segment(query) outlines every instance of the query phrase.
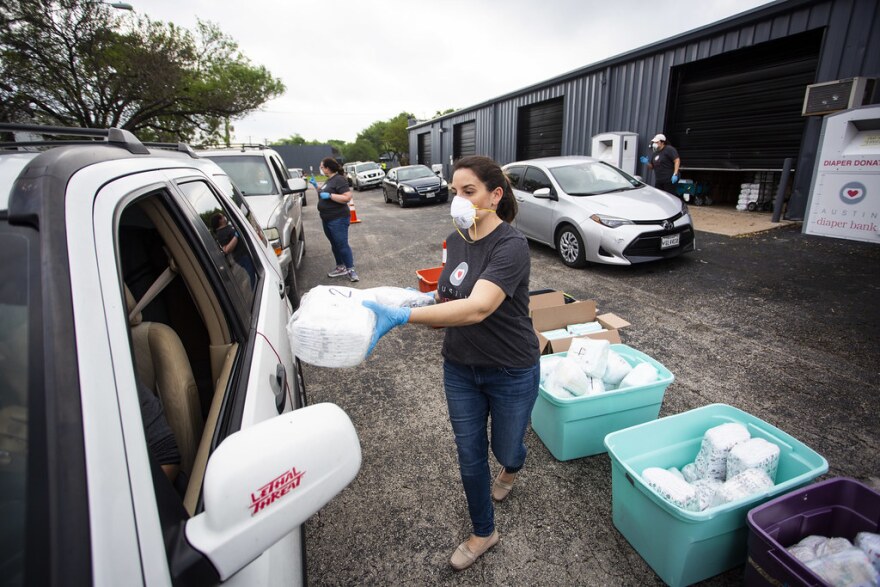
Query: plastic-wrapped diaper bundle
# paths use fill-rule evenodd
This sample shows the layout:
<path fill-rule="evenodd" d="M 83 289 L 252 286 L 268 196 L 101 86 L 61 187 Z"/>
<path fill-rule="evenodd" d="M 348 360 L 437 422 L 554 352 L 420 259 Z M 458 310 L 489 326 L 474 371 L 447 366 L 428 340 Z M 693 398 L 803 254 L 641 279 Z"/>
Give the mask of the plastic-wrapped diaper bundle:
<path fill-rule="evenodd" d="M 573 324 L 566 326 L 567 332 L 572 336 L 582 336 L 593 333 L 600 332 L 605 330 L 598 321 L 586 322 L 588 323 Z"/>
<path fill-rule="evenodd" d="M 570 333 L 564 328 L 563 328 L 540 332 L 547 340 L 556 340 L 571 337 Z"/>
<path fill-rule="evenodd" d="M 711 477 L 723 481 L 727 479 L 726 471 L 728 453 L 736 445 L 749 439 L 750 435 L 747 429 L 740 423 L 726 423 L 709 429 L 704 435 L 700 450 L 694 462 L 696 468 L 697 478 L 706 478 Z"/>
<path fill-rule="evenodd" d="M 550 355 L 540 357 L 540 383 L 546 387 L 546 383 L 549 377 L 555 369 L 559 362 L 565 358 L 558 355 Z"/>
<path fill-rule="evenodd" d="M 567 356 L 557 362 L 553 370 L 547 378 L 545 385 L 545 389 L 558 397 L 582 396 L 590 392 L 591 386 L 590 379 L 583 371 L 577 362 Z"/>
<path fill-rule="evenodd" d="M 316 286 L 302 297 L 301 304 L 288 323 L 287 330 L 293 353 L 303 361 L 312 365 L 335 368 L 356 366 L 364 360 L 375 328 L 376 314 L 362 305 L 362 301 L 371 300 L 384 305 L 400 307 L 417 307 L 434 303 L 433 296 L 413 290 L 395 287 L 377 287 L 363 290 L 338 286 Z"/>
<path fill-rule="evenodd" d="M 711 507 L 742 499 L 752 495 L 766 491 L 772 488 L 774 483 L 763 470 L 757 469 L 748 469 L 726 481 L 716 490 L 712 499 Z"/>
<path fill-rule="evenodd" d="M 771 480 L 775 482 L 779 460 L 780 450 L 778 446 L 762 438 L 752 438 L 736 445 L 730 450 L 727 459 L 726 479 L 729 479 L 748 469 L 759 469 L 764 471 Z"/>
<path fill-rule="evenodd" d="M 604 375 L 607 365 L 610 343 L 606 340 L 599 340 L 588 338 L 577 338 L 572 341 L 566 357 L 575 361 L 587 376 L 595 378 L 600 378 Z"/>
<path fill-rule="evenodd" d="M 700 511 L 704 510 L 712 506 L 713 500 L 717 491 L 722 487 L 723 483 L 717 479 L 711 478 L 705 479 L 697 479 L 690 484 L 695 488 Z"/>
<path fill-rule="evenodd" d="M 606 370 L 602 378 L 607 385 L 614 386 L 618 386 L 625 377 L 632 371 L 633 367 L 618 353 L 611 349 L 609 349 L 608 353 Z"/>
<path fill-rule="evenodd" d="M 860 532 L 855 536 L 854 545 L 864 551 L 868 557 L 869 561 L 878 573 L 880 573 L 880 534 L 868 532 Z"/>
<path fill-rule="evenodd" d="M 660 375 L 654 366 L 647 363 L 639 363 L 621 380 L 618 387 L 622 388 L 646 385 L 656 381 Z"/>
<path fill-rule="evenodd" d="M 355 291 L 360 291 L 371 298 L 363 298 L 366 299 L 373 299 L 378 303 L 384 305 L 398 307 L 420 307 L 429 305 L 433 305 L 435 301 L 433 293 L 429 294 L 412 289 L 389 286 L 381 286 L 362 290 L 352 290 Z M 338 289 L 351 289 L 349 288 L 335 288 Z"/>
<path fill-rule="evenodd" d="M 797 544 L 788 548 L 789 553 L 802 562 L 813 572 L 829 584 L 838 587 L 848 587 L 877 585 L 880 580 L 877 569 L 872 565 L 868 554 L 864 549 L 854 545 L 844 538 L 837 537 L 833 538 L 812 535 L 806 537 Z"/>
<path fill-rule="evenodd" d="M 699 511 L 699 505 L 695 488 L 671 471 L 657 467 L 650 467 L 643 470 L 642 475 L 646 484 L 657 492 L 660 496 L 681 509 L 688 511 Z"/>
<path fill-rule="evenodd" d="M 302 297 L 300 306 L 291 318 L 287 327 L 293 353 L 307 364 L 325 367 L 350 367 L 358 365 L 365 359 L 376 321 L 375 313 L 361 304 L 363 300 L 372 298 L 363 290 L 341 287 L 318 286 L 313 288 Z"/>

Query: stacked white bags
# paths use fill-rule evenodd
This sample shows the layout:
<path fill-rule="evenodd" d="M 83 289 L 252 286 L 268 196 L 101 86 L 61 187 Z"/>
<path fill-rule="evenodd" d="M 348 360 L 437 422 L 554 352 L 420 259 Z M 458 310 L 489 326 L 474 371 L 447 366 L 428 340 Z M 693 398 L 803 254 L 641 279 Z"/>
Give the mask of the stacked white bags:
<path fill-rule="evenodd" d="M 699 452 L 694 462 L 685 465 L 680 472 L 673 467 L 664 471 L 680 478 L 681 482 L 670 483 L 667 475 L 658 474 L 655 467 L 646 468 L 642 473 L 647 484 L 673 504 L 688 511 L 700 511 L 764 492 L 773 487 L 779 462 L 780 450 L 778 446 L 761 438 L 752 438 L 744 425 L 737 423 L 728 423 L 711 428 L 704 434 Z"/>
<path fill-rule="evenodd" d="M 648 384 L 657 380 L 660 376 L 655 367 L 646 363 L 640 363 L 634 368 L 621 356 L 611 349 L 609 341 L 586 338 L 577 338 L 573 340 L 565 357 L 553 356 L 541 358 L 541 382 L 547 392 L 562 399 L 599 394 L 603 392 Z"/>
<path fill-rule="evenodd" d="M 287 330 L 293 353 L 303 361 L 311 365 L 336 368 L 356 366 L 364 360 L 375 328 L 376 314 L 362 305 L 362 301 L 371 300 L 384 305 L 401 307 L 405 306 L 412 307 L 433 303 L 433 297 L 417 291 L 393 287 L 380 287 L 361 290 L 352 288 L 335 286 L 316 286 L 302 297 L 301 304 L 288 323 Z"/>
<path fill-rule="evenodd" d="M 749 203 L 756 203 L 760 195 L 761 184 L 757 183 L 742 183 L 736 208 L 739 211 L 746 211 Z"/>
<path fill-rule="evenodd" d="M 836 587 L 876 585 L 880 582 L 880 564 L 878 564 L 878 552 L 880 552 L 880 534 L 866 532 L 861 532 L 856 535 L 854 544 L 845 538 L 836 537 L 832 538 L 810 535 L 786 550 L 827 583 Z"/>

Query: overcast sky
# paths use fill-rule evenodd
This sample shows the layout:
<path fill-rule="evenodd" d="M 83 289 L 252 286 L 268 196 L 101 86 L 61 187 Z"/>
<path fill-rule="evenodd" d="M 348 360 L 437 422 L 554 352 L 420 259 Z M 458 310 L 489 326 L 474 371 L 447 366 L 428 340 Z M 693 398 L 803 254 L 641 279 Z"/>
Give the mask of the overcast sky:
<path fill-rule="evenodd" d="M 237 42 L 243 54 L 255 64 L 263 65 L 286 85 L 286 94 L 265 104 L 261 110 L 234 122 L 234 142 L 271 142 L 297 133 L 307 139 L 353 141 L 358 133 L 375 121 L 387 120 L 405 111 L 427 120 L 439 110 L 467 107 L 582 67 L 766 4 L 769 0 L 668 0 L 664 3 L 633 0 L 336 0 L 129 0 L 138 13 L 194 30 L 197 18 L 215 23 Z"/>

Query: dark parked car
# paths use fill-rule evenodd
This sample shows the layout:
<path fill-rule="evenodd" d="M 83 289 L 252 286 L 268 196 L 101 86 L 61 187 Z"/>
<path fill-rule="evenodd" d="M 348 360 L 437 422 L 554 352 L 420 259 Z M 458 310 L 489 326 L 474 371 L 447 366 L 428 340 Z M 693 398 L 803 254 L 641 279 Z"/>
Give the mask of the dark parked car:
<path fill-rule="evenodd" d="M 447 182 L 439 177 L 424 165 L 411 165 L 391 169 L 387 174 L 383 182 L 383 196 L 386 203 L 397 202 L 402 208 L 414 203 L 437 202 L 443 203 L 448 201 L 448 187 Z"/>

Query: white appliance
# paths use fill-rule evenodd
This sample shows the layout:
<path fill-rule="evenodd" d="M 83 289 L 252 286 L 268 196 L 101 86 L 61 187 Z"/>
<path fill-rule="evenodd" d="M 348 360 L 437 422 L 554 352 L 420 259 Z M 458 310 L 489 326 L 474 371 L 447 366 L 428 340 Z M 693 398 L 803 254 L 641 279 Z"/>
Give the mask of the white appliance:
<path fill-rule="evenodd" d="M 605 132 L 592 137 L 591 156 L 611 164 L 631 175 L 636 175 L 637 150 L 638 134 L 633 132 Z"/>
<path fill-rule="evenodd" d="M 824 119 L 803 229 L 803 233 L 846 239 L 880 243 L 880 104 L 853 109 L 829 115 Z"/>

